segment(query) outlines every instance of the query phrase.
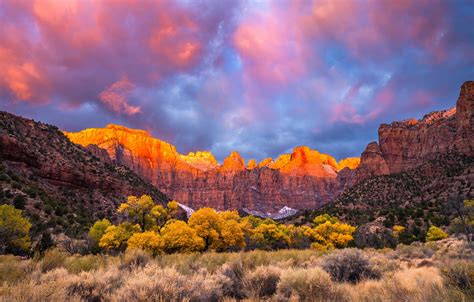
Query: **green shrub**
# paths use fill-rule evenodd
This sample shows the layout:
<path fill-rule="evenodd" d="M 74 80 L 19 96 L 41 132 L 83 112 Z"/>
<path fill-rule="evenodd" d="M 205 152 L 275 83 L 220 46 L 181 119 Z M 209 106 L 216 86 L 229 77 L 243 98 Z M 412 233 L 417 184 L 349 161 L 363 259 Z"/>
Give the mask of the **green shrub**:
<path fill-rule="evenodd" d="M 21 195 L 17 195 L 13 200 L 13 205 L 16 209 L 20 209 L 23 210 L 25 208 L 26 200 L 25 196 Z"/>

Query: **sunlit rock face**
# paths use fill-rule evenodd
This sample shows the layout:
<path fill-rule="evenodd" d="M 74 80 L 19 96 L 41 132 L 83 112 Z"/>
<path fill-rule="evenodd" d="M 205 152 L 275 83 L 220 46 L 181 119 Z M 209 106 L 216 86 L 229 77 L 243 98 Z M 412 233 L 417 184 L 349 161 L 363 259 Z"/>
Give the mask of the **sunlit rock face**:
<path fill-rule="evenodd" d="M 381 125 L 379 129 L 379 142 L 371 142 L 359 158 L 347 158 L 338 162 L 331 156 L 320 153 L 305 146 L 296 147 L 291 154 L 284 154 L 275 159 L 267 158 L 257 164 L 255 160 L 250 160 L 247 165 L 242 157 L 236 152 L 232 152 L 220 166 L 211 152 L 199 151 L 184 155 L 177 152 L 175 146 L 155 138 L 145 131 L 113 125 L 98 129 L 87 129 L 77 133 L 65 133 L 71 141 L 89 148 L 92 153 L 109 161 L 125 165 L 152 183 L 172 198 L 192 208 L 198 208 L 207 206 L 219 209 L 246 209 L 267 212 L 275 212 L 286 206 L 295 209 L 303 209 L 316 208 L 332 199 L 340 193 L 342 189 L 369 177 L 400 172 L 415 167 L 424 161 L 431 159 L 438 154 L 450 152 L 459 152 L 473 157 L 473 132 L 474 82 L 467 82 L 463 84 L 455 109 L 430 113 L 420 120 L 413 119 Z"/>
<path fill-rule="evenodd" d="M 360 161 L 361 161 L 360 157 L 349 157 L 351 158 L 347 158 L 340 160 L 337 164 L 337 170 L 340 171 L 345 168 L 351 169 L 351 170 L 356 168 L 360 165 Z"/>
<path fill-rule="evenodd" d="M 204 171 L 210 170 L 215 168 L 219 165 L 212 153 L 205 151 L 198 151 L 196 152 L 191 152 L 187 154 L 189 155 L 180 155 L 180 159 L 184 160 L 185 162 L 193 167 L 198 169 Z"/>
<path fill-rule="evenodd" d="M 88 129 L 75 133 L 65 133 L 71 141 L 89 148 L 94 154 L 107 160 L 127 166 L 152 183 L 172 198 L 187 206 L 194 208 L 211 207 L 221 210 L 226 209 L 246 209 L 270 212 L 275 212 L 286 206 L 296 209 L 316 208 L 329 201 L 337 195 L 342 187 L 337 175 L 340 166 L 333 157 L 316 151 L 304 146 L 294 148 L 293 153 L 280 155 L 275 161 L 269 158 L 257 164 L 255 160 L 250 160 L 246 167 L 245 162 L 238 152 L 233 152 L 219 165 L 212 154 L 204 151 L 192 152 L 186 155 L 179 154 L 173 145 L 152 137 L 146 131 L 130 129 L 115 125 L 109 125 L 104 128 Z M 344 162 L 351 162 L 348 168 L 355 168 L 356 164 L 347 158 Z"/>
<path fill-rule="evenodd" d="M 251 170 L 257 167 L 257 164 L 255 159 L 251 159 L 248 161 L 247 168 L 249 170 Z"/>
<path fill-rule="evenodd" d="M 382 124 L 379 128 L 379 143 L 373 142 L 369 144 L 361 157 L 361 162 L 359 166 L 354 172 L 356 181 L 375 175 L 391 174 L 407 170 L 415 167 L 428 160 L 433 159 L 436 155 L 451 152 L 457 152 L 470 156 L 474 156 L 474 81 L 469 81 L 462 84 L 460 95 L 454 108 L 447 110 L 429 113 L 420 120 L 413 119 L 387 124 Z M 348 172 L 342 173 L 347 177 Z"/>

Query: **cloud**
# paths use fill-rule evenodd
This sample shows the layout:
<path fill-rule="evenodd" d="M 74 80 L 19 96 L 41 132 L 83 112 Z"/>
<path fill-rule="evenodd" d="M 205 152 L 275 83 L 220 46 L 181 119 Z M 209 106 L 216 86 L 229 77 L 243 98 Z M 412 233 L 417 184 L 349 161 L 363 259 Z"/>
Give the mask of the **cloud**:
<path fill-rule="evenodd" d="M 134 88 L 133 84 L 127 80 L 121 80 L 114 83 L 109 87 L 98 95 L 101 102 L 105 104 L 106 107 L 112 110 L 117 113 L 124 113 L 128 115 L 134 115 L 140 112 L 141 110 L 139 106 L 133 106 L 129 104 L 128 96 L 130 95 Z"/>
<path fill-rule="evenodd" d="M 111 122 L 148 130 L 156 136 L 175 144 L 179 151 L 212 150 L 221 161 L 231 150 L 238 150 L 246 157 L 275 157 L 297 145 L 306 145 L 337 156 L 358 156 L 368 141 L 376 139 L 378 124 L 422 115 L 428 112 L 453 106 L 462 82 L 474 78 L 474 33 L 470 26 L 474 5 L 468 2 L 447 3 L 441 0 L 399 1 L 380 0 L 358 1 L 280 1 L 258 2 L 241 0 L 217 1 L 165 0 L 161 1 L 53 0 L 4 0 L 0 5 L 0 108 L 55 124 L 67 130 L 101 126 Z"/>

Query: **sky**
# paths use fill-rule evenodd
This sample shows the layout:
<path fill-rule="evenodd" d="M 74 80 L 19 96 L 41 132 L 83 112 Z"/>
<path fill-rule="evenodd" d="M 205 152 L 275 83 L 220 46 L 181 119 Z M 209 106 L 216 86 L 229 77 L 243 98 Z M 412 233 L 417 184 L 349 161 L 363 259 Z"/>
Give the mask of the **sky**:
<path fill-rule="evenodd" d="M 242 0 L 155 0 L 0 0 L 0 109 L 55 125 L 66 131 L 78 131 L 86 128 L 101 127 L 111 123 L 147 130 L 154 136 L 174 144 L 181 153 L 208 149 L 221 161 L 234 149 L 247 159 L 273 157 L 290 152 L 294 146 L 304 145 L 339 158 L 359 155 L 370 141 L 377 140 L 379 124 L 413 117 L 420 118 L 432 111 L 454 107 L 462 82 L 474 79 L 474 1 L 436 0 L 417 1 L 357 0 L 248 1 Z"/>

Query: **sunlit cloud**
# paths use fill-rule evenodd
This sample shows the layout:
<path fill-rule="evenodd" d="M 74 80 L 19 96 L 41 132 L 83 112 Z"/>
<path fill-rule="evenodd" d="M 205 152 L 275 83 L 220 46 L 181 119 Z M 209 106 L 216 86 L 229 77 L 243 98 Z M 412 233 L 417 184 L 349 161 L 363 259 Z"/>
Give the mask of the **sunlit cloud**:
<path fill-rule="evenodd" d="M 233 149 L 247 158 L 275 157 L 297 145 L 306 145 L 337 157 L 358 156 L 368 141 L 376 138 L 378 124 L 408 117 L 422 117 L 426 112 L 453 107 L 461 82 L 474 78 L 474 33 L 470 26 L 474 5 L 464 1 L 450 2 L 438 0 L 404 1 L 375 0 L 361 1 L 275 1 L 259 2 L 242 0 L 218 1 L 178 1 L 38 0 L 24 1 L 4 0 L 0 5 L 0 109 L 48 122 L 55 123 L 65 130 L 77 130 L 93 126 L 103 126 L 111 122 L 144 129 L 176 145 L 180 152 L 212 150 L 220 161 Z"/>

